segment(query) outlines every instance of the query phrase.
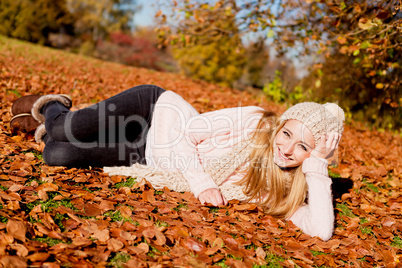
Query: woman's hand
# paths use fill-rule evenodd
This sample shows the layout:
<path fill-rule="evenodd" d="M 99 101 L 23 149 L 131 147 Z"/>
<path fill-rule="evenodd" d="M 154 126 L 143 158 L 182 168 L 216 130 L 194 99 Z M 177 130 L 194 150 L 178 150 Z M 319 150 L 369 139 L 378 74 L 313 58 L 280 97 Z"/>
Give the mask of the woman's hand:
<path fill-rule="evenodd" d="M 341 137 L 338 133 L 332 132 L 327 135 L 323 134 L 320 139 L 315 149 L 311 152 L 311 156 L 319 158 L 329 159 L 332 155 L 333 157 L 334 152 L 338 147 L 339 142 Z"/>
<path fill-rule="evenodd" d="M 200 200 L 201 204 L 208 203 L 209 203 L 215 206 L 223 205 L 227 205 L 228 203 L 224 196 L 222 195 L 218 189 L 212 188 L 204 191 L 199 194 L 198 199 Z"/>

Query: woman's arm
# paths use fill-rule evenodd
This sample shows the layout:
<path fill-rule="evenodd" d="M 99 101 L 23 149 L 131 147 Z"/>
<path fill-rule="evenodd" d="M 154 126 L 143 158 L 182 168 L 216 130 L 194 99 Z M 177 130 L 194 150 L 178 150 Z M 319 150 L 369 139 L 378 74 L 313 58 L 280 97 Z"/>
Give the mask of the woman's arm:
<path fill-rule="evenodd" d="M 180 141 L 173 147 L 175 155 L 175 165 L 180 171 L 188 182 L 191 190 L 196 197 L 202 202 L 208 202 L 216 205 L 225 204 L 226 200 L 221 194 L 218 187 L 213 180 L 210 175 L 205 172 L 203 166 L 203 161 L 218 161 L 221 152 L 226 151 L 232 147 L 236 141 L 239 142 L 251 131 L 248 127 L 256 124 L 261 116 L 254 112 L 262 108 L 256 107 L 240 107 L 238 108 L 232 108 L 206 113 L 192 117 L 186 124 L 177 125 L 173 128 L 174 136 L 181 137 Z M 215 159 L 206 159 L 199 150 L 201 146 L 206 146 L 203 151 L 214 151 Z"/>
<path fill-rule="evenodd" d="M 321 158 L 311 157 L 303 161 L 302 170 L 306 177 L 306 181 L 308 186 L 308 204 L 300 207 L 289 219 L 304 232 L 312 236 L 317 236 L 325 241 L 330 239 L 333 233 L 334 227 L 334 214 L 332 202 L 331 186 L 332 180 L 328 177 L 327 160 Z"/>
<path fill-rule="evenodd" d="M 302 170 L 305 175 L 308 188 L 308 204 L 301 207 L 290 217 L 290 220 L 307 234 L 314 236 L 318 236 L 325 241 L 331 238 L 334 228 L 334 214 L 332 202 L 332 196 L 331 187 L 332 181 L 328 175 L 328 161 L 326 159 L 332 156 L 334 152 L 337 148 L 341 137 L 338 133 L 330 133 L 327 135 L 322 135 L 320 140 L 316 147 L 311 153 L 310 157 L 305 160 L 302 165 Z"/>

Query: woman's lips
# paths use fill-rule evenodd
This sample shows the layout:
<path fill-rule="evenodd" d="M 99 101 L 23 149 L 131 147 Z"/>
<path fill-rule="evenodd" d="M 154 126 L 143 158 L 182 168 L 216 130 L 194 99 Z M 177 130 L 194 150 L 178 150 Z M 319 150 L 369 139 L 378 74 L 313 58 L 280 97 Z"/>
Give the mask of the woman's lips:
<path fill-rule="evenodd" d="M 290 161 L 291 159 L 285 156 L 279 148 L 278 146 L 278 154 L 280 158 L 286 161 Z"/>

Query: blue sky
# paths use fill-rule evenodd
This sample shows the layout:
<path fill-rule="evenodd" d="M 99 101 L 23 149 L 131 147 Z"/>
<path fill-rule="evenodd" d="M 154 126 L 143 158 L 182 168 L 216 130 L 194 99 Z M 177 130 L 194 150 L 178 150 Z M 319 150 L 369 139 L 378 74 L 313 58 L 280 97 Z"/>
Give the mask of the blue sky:
<path fill-rule="evenodd" d="M 140 26 L 148 26 L 152 24 L 153 23 L 154 15 L 156 14 L 156 10 L 155 5 L 157 1 L 158 0 L 137 0 L 137 3 L 142 6 L 142 10 L 135 14 L 134 19 L 134 21 L 135 25 Z"/>

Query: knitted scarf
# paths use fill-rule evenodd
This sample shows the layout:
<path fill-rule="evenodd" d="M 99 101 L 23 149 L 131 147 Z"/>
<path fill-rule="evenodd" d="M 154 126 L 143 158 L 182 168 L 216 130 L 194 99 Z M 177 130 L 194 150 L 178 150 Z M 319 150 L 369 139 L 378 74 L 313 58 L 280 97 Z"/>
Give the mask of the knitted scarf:
<path fill-rule="evenodd" d="M 227 183 L 223 184 L 223 181 L 229 177 L 235 170 L 247 161 L 251 152 L 250 140 L 243 140 L 232 148 L 232 150 L 220 157 L 218 161 L 209 161 L 204 171 L 208 173 L 219 188 L 223 196 L 228 200 L 236 199 L 243 201 L 249 199 L 243 192 L 243 186 L 235 184 Z M 119 166 L 121 167 L 104 167 L 104 171 L 110 175 L 120 175 L 134 177 L 138 179 L 145 179 L 151 183 L 156 189 L 160 189 L 164 187 L 174 191 L 181 192 L 191 191 L 187 181 L 179 171 L 167 171 L 162 169 L 136 163 L 129 167 Z"/>

